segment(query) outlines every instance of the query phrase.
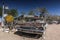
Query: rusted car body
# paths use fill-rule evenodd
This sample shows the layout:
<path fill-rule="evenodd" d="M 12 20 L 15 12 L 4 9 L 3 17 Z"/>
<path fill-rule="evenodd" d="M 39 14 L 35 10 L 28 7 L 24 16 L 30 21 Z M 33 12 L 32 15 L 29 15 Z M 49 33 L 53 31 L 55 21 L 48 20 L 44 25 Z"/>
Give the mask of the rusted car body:
<path fill-rule="evenodd" d="M 21 23 L 17 24 L 20 26 L 16 27 L 16 28 L 18 31 L 26 33 L 37 34 L 38 36 L 41 35 L 42 37 L 44 30 L 45 27 L 44 27 L 46 23 L 42 23 L 34 22 L 24 22 L 26 23 Z"/>

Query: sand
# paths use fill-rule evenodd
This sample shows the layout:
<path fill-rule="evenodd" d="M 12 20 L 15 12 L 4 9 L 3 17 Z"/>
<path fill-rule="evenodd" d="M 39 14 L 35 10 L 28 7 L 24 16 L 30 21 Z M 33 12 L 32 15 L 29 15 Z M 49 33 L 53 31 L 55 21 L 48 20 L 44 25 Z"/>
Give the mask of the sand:
<path fill-rule="evenodd" d="M 60 24 L 50 24 L 52 25 L 48 25 L 46 30 L 45 39 L 46 40 L 60 40 Z M 8 32 L 2 32 L 0 29 L 0 40 L 41 40 L 41 38 L 38 39 L 30 38 L 25 37 L 14 34 L 14 32 L 6 33 Z"/>

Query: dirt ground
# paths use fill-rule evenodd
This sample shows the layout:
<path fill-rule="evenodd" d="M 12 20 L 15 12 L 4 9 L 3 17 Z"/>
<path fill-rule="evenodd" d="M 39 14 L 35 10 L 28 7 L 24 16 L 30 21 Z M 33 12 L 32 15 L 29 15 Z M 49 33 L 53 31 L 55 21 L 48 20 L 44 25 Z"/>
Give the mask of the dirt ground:
<path fill-rule="evenodd" d="M 50 24 L 52 25 L 48 25 L 46 30 L 45 39 L 46 40 L 60 40 L 60 24 Z M 40 39 L 29 38 L 15 34 L 13 33 L 15 32 L 6 33 L 8 32 L 2 32 L 0 29 L 0 40 L 42 40 L 39 38 Z"/>
<path fill-rule="evenodd" d="M 46 40 L 60 40 L 60 24 L 51 24 L 53 25 L 48 25 L 47 29 L 46 30 Z"/>

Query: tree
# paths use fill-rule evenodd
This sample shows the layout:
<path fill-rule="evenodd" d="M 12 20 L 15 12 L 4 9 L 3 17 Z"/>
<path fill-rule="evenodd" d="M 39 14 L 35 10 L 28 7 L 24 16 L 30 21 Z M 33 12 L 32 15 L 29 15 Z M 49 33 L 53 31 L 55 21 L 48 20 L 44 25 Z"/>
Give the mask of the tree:
<path fill-rule="evenodd" d="M 38 8 L 38 10 L 40 13 L 40 17 L 45 20 L 46 20 L 47 16 L 48 16 L 48 12 L 46 8 Z"/>
<path fill-rule="evenodd" d="M 10 10 L 8 9 L 7 15 L 9 13 L 13 16 L 15 17 L 18 16 L 18 13 L 16 9 L 12 9 Z M 2 8 L 0 6 L 0 16 L 2 16 Z"/>
<path fill-rule="evenodd" d="M 21 12 L 21 18 L 23 18 L 26 13 L 25 12 Z"/>
<path fill-rule="evenodd" d="M 46 8 L 38 8 L 38 10 L 41 14 L 43 16 L 44 15 L 45 16 L 48 12 Z"/>
<path fill-rule="evenodd" d="M 23 15 L 27 14 L 23 11 L 20 13 Z"/>
<path fill-rule="evenodd" d="M 11 14 L 12 16 L 17 17 L 18 15 L 18 13 L 16 9 L 12 9 L 10 10 L 9 10 L 7 14 Z"/>
<path fill-rule="evenodd" d="M 28 15 L 34 15 L 34 11 L 32 10 L 30 11 L 29 11 Z"/>
<path fill-rule="evenodd" d="M 25 20 L 24 15 L 26 14 L 23 10 L 21 13 L 20 19 L 21 17 L 21 20 Z"/>

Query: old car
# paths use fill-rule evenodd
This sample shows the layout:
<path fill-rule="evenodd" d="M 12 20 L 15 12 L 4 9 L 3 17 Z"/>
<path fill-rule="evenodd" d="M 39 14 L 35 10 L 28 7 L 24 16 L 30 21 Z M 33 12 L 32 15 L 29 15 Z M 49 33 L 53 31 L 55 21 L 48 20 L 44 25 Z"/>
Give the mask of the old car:
<path fill-rule="evenodd" d="M 47 24 L 45 23 L 40 22 L 42 23 L 39 22 L 27 22 L 25 23 L 20 23 L 18 27 L 16 27 L 17 30 L 21 32 L 33 34 L 37 34 L 36 38 L 38 38 L 43 35 L 44 29 L 45 28 L 47 27 L 43 27 Z"/>

